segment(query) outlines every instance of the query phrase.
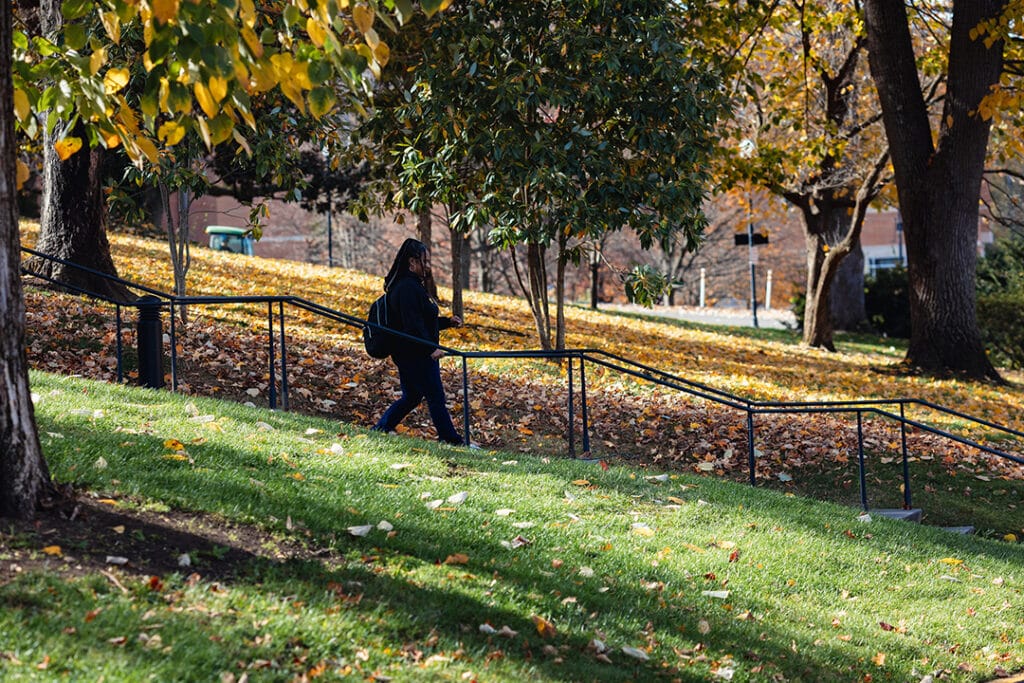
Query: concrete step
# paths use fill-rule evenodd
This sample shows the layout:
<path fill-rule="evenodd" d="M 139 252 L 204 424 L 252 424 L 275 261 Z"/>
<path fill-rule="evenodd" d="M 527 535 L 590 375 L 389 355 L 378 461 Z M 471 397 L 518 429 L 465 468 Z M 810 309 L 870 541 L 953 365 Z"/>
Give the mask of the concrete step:
<path fill-rule="evenodd" d="M 920 523 L 922 518 L 922 509 L 911 508 L 913 509 L 877 509 L 869 511 L 872 515 L 877 515 L 899 520 Z"/>
<path fill-rule="evenodd" d="M 922 519 L 922 510 L 914 508 L 909 510 L 901 509 L 877 509 L 869 511 L 871 514 L 909 522 L 920 523 Z M 943 527 L 941 528 L 952 533 L 965 534 L 971 534 L 975 531 L 974 526 L 965 526 Z"/>

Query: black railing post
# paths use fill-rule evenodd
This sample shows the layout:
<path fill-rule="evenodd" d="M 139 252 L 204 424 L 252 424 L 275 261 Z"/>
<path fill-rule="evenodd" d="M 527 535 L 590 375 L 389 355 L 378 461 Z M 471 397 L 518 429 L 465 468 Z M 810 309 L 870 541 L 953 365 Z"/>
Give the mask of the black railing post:
<path fill-rule="evenodd" d="M 904 509 L 911 509 L 912 505 L 911 499 L 910 480 L 908 457 L 907 438 L 905 416 L 905 403 L 900 401 L 900 414 L 901 420 L 900 424 L 901 432 L 902 456 L 902 461 L 904 485 Z"/>
<path fill-rule="evenodd" d="M 285 332 L 284 307 L 284 302 L 279 300 L 280 338 L 281 366 L 281 385 L 282 407 L 286 412 L 289 408 L 289 400 L 287 366 L 287 359 Z"/>
<path fill-rule="evenodd" d="M 138 309 L 137 336 L 137 342 L 139 377 L 138 381 L 141 386 L 158 389 L 164 387 L 163 368 L 162 343 L 161 300 L 155 296 L 148 295 L 139 298 L 136 303 Z"/>
<path fill-rule="evenodd" d="M 116 316 L 116 353 L 117 375 L 117 380 L 118 384 L 123 383 L 123 358 L 122 321 L 121 304 L 115 304 Z"/>
<path fill-rule="evenodd" d="M 586 389 L 585 356 L 580 354 L 580 383 L 581 405 L 582 435 L 582 446 L 584 458 L 591 458 L 591 451 L 589 434 L 588 411 L 587 394 Z"/>
<path fill-rule="evenodd" d="M 273 312 L 273 301 L 267 301 L 268 321 L 268 347 L 269 361 L 268 365 L 269 369 L 269 406 L 271 410 L 276 410 L 277 398 L 276 387 L 275 364 Z"/>
<path fill-rule="evenodd" d="M 748 405 L 747 412 L 748 450 L 749 480 L 751 486 L 756 485 L 756 460 L 753 415 L 753 411 Z"/>
<path fill-rule="evenodd" d="M 171 390 L 177 392 L 178 376 L 177 378 L 176 320 L 175 301 L 172 299 L 169 303 L 170 319 L 171 373 Z"/>
<path fill-rule="evenodd" d="M 863 436 L 862 411 L 857 410 L 858 450 L 860 492 L 862 508 L 867 513 L 868 508 L 866 484 L 865 461 Z"/>
<path fill-rule="evenodd" d="M 463 354 L 462 359 L 463 389 L 463 408 L 464 430 L 464 442 L 467 447 L 471 444 L 470 425 L 469 387 L 468 380 L 468 364 L 467 357 Z"/>
<path fill-rule="evenodd" d="M 570 458 L 575 458 L 574 410 L 574 388 L 573 383 L 574 361 L 571 355 L 567 358 L 568 362 L 568 409 L 567 411 L 568 415 L 567 419 L 568 425 L 568 453 Z"/>

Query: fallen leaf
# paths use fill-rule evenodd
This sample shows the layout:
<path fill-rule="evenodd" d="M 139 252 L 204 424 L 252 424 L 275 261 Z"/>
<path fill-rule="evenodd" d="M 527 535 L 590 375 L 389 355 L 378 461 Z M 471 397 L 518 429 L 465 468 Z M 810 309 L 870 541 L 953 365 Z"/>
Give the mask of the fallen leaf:
<path fill-rule="evenodd" d="M 623 653 L 629 656 L 642 661 L 649 661 L 649 656 L 645 651 L 641 649 L 632 647 L 625 646 L 621 648 Z"/>
<path fill-rule="evenodd" d="M 47 555 L 59 557 L 63 555 L 61 546 L 57 545 L 50 545 L 42 548 L 42 552 Z"/>
<path fill-rule="evenodd" d="M 530 620 L 534 623 L 538 633 L 542 638 L 551 638 L 557 635 L 556 629 L 553 623 L 543 617 L 536 615 L 532 615 Z"/>
<path fill-rule="evenodd" d="M 458 505 L 464 502 L 468 497 L 468 492 L 462 491 L 447 497 L 447 503 L 454 505 Z"/>
<path fill-rule="evenodd" d="M 356 526 L 351 526 L 347 528 L 348 533 L 353 536 L 358 537 L 363 537 L 369 534 L 373 530 L 374 526 L 372 525 L 358 525 Z"/>
<path fill-rule="evenodd" d="M 450 555 L 445 559 L 444 564 L 449 565 L 464 565 L 469 563 L 469 559 L 468 555 L 461 553 L 456 553 Z"/>

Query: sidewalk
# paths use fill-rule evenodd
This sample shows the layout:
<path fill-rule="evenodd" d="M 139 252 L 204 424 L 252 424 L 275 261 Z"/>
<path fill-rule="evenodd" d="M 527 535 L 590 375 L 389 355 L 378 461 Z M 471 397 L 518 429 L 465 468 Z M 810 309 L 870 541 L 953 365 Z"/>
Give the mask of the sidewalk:
<path fill-rule="evenodd" d="M 743 308 L 723 308 L 687 306 L 656 306 L 648 308 L 633 304 L 599 304 L 599 310 L 624 312 L 680 319 L 703 324 L 748 327 L 753 327 L 753 316 L 750 310 Z M 789 329 L 795 328 L 796 321 L 792 311 L 776 309 L 766 310 L 759 307 L 757 313 L 758 327 L 772 329 Z"/>

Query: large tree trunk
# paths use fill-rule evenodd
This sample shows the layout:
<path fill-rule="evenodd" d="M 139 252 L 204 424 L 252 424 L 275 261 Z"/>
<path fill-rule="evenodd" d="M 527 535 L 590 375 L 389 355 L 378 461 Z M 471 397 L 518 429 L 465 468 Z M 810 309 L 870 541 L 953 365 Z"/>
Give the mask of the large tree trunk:
<path fill-rule="evenodd" d="M 111 257 L 104 222 L 105 200 L 100 169 L 103 153 L 99 148 L 90 149 L 85 147 L 62 162 L 54 148 L 54 143 L 66 135 L 87 139 L 79 126 L 70 131 L 62 121 L 56 125 L 52 133 L 43 133 L 43 203 L 39 238 L 35 246 L 37 251 L 113 276 L 117 273 Z M 33 258 L 26 265 L 31 271 L 124 303 L 136 297 L 123 286 L 73 267 Z M 40 4 L 41 29 L 44 35 L 52 37 L 58 33 L 63 23 L 59 0 L 43 0 Z"/>
<path fill-rule="evenodd" d="M 854 331 L 862 327 L 867 320 L 865 301 L 864 254 L 858 239 L 849 254 L 841 261 L 834 278 L 830 294 L 830 305 L 833 327 L 838 330 Z"/>
<path fill-rule="evenodd" d="M 42 454 L 35 423 L 28 378 L 25 331 L 25 314 L 20 275 L 20 246 L 16 202 L 15 141 L 13 123 L 13 103 L 11 73 L 12 5 L 7 2 L 0 12 L 0 165 L 0 302 L 0 326 L 4 331 L 0 338 L 0 517 L 32 518 L 41 499 L 52 491 L 48 469 Z"/>
<path fill-rule="evenodd" d="M 976 318 L 975 275 L 980 185 L 991 123 L 976 113 L 980 101 L 998 81 L 1002 68 L 1002 41 L 986 46 L 984 36 L 973 41 L 970 34 L 982 20 L 999 16 L 1007 0 L 960 0 L 954 1 L 947 89 L 937 142 L 935 146 L 921 89 L 904 3 L 887 0 L 865 0 L 865 16 L 872 76 L 878 89 L 888 141 L 890 145 L 906 239 L 910 293 L 911 337 L 905 362 L 912 367 L 935 373 L 957 372 L 978 379 L 1000 379 L 985 353 Z"/>

